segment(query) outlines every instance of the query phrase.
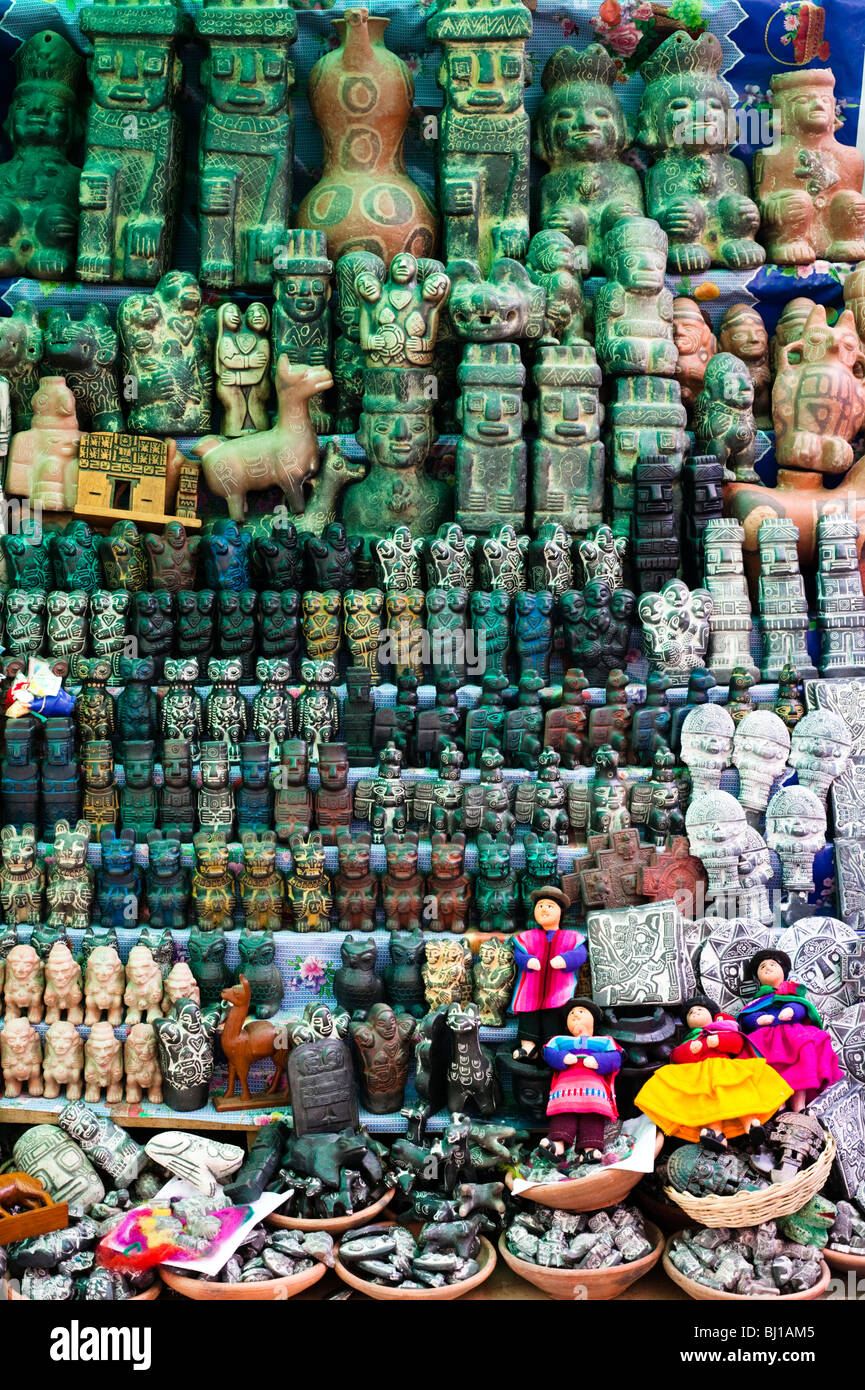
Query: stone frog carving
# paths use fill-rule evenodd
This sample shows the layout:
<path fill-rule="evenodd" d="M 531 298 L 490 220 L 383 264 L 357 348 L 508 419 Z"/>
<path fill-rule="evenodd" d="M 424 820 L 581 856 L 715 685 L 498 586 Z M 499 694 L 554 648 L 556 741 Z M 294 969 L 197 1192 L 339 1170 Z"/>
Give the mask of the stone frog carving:
<path fill-rule="evenodd" d="M 117 334 L 111 326 L 107 309 L 102 304 L 91 304 L 82 319 L 73 320 L 68 311 L 60 308 L 49 310 L 43 336 L 44 362 L 50 374 L 62 375 L 75 397 L 79 422 L 83 430 L 108 431 L 116 432 L 124 429 L 119 400 L 117 377 L 119 351 Z"/>
<path fill-rule="evenodd" d="M 13 56 L 17 79 L 5 126 L 13 151 L 11 159 L 0 167 L 0 276 L 15 278 L 23 275 L 39 280 L 59 281 L 71 278 L 75 263 L 79 170 L 67 157 L 83 131 L 79 107 L 83 75 L 81 59 L 61 34 L 44 29 L 26 40 Z"/>
<path fill-rule="evenodd" d="M 180 10 L 171 2 L 148 7 L 95 5 L 82 16 L 82 30 L 94 45 L 87 69 L 93 88 L 86 133 L 87 152 L 79 190 L 80 213 L 77 273 L 80 279 L 99 283 L 154 284 L 170 264 L 182 154 L 180 120 L 173 107 L 182 74 L 175 44 L 187 26 Z"/>
<path fill-rule="evenodd" d="M 540 79 L 544 94 L 535 117 L 533 150 L 549 167 L 540 184 L 540 226 L 565 231 L 578 247 L 584 247 L 589 271 L 603 272 L 603 237 L 620 218 L 644 215 L 643 192 L 638 172 L 621 159 L 630 139 L 629 127 L 614 89 L 618 74 L 615 58 L 599 44 L 591 44 L 580 52 L 568 46 L 559 49 L 547 60 Z"/>
<path fill-rule="evenodd" d="M 126 296 L 118 310 L 117 320 L 122 347 L 124 382 L 132 381 L 134 392 L 128 414 L 128 428 L 136 433 L 185 436 L 201 434 L 211 426 L 211 400 L 213 385 L 213 345 L 216 324 L 214 310 L 203 306 L 201 287 L 190 273 L 172 269 L 162 276 L 152 292 Z"/>
<path fill-rule="evenodd" d="M 223 439 L 210 435 L 199 441 L 192 450 L 201 460 L 207 484 L 212 492 L 226 499 L 231 518 L 239 524 L 245 517 L 247 492 L 274 486 L 281 488 L 293 512 L 301 514 L 305 508 L 304 485 L 317 473 L 319 465 L 318 441 L 309 417 L 308 402 L 316 393 L 329 390 L 334 381 L 326 367 L 294 366 L 284 353 L 278 360 L 276 372 L 277 421 L 270 430 L 244 434 L 238 439 Z"/>
<path fill-rule="evenodd" d="M 816 258 L 855 262 L 865 258 L 865 201 L 862 191 L 864 161 L 856 146 L 838 143 L 834 133 L 840 124 L 836 108 L 834 74 L 827 68 L 809 68 L 805 70 L 773 74 L 770 83 L 776 134 L 772 147 L 755 152 L 754 185 L 770 262 L 785 265 L 809 264 Z"/>
<path fill-rule="evenodd" d="M 636 139 L 656 156 L 646 179 L 647 211 L 670 236 L 669 259 L 670 270 L 693 273 L 715 265 L 743 271 L 763 264 L 766 252 L 754 239 L 760 221 L 758 209 L 750 197 L 747 166 L 729 154 L 730 89 L 719 75 L 723 57 L 720 39 L 706 31 L 694 39 L 682 30 L 671 34 L 639 68 L 645 81 Z"/>
<path fill-rule="evenodd" d="M 287 53 L 297 34 L 297 19 L 292 10 L 270 5 L 223 5 L 208 2 L 196 15 L 196 32 L 208 51 L 202 75 L 208 101 L 202 123 L 199 159 L 199 226 L 202 282 L 219 290 L 268 288 L 291 211 L 293 126 L 289 100 L 295 73 Z"/>

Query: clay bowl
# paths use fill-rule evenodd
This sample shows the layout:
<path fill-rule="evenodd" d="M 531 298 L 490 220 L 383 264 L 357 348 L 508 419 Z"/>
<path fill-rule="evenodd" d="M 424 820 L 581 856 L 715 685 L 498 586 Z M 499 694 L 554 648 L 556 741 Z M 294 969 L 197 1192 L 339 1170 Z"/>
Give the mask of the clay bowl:
<path fill-rule="evenodd" d="M 865 1271 L 865 1254 L 853 1255 L 836 1251 L 826 1246 L 822 1252 L 824 1258 L 833 1270 L 840 1271 Z"/>
<path fill-rule="evenodd" d="M 313 1268 L 297 1275 L 246 1284 L 229 1284 L 183 1276 L 164 1266 L 159 1267 L 161 1278 L 170 1288 L 188 1298 L 199 1301 L 218 1301 L 223 1300 L 246 1301 L 283 1301 L 316 1283 L 323 1277 L 328 1268 L 322 1263 L 316 1263 Z"/>
<path fill-rule="evenodd" d="M 677 1205 L 660 1200 L 652 1193 L 646 1190 L 641 1182 L 634 1194 L 635 1200 L 644 1214 L 666 1234 L 677 1233 L 693 1223 L 686 1213 Z"/>
<path fill-rule="evenodd" d="M 831 1273 L 829 1265 L 822 1261 L 822 1277 L 813 1288 L 802 1292 L 774 1297 L 761 1298 L 750 1295 L 735 1294 L 711 1288 L 685 1276 L 675 1268 L 669 1258 L 669 1248 L 674 1237 L 670 1236 L 665 1246 L 663 1257 L 663 1267 L 665 1272 L 672 1281 L 678 1285 L 693 1299 L 699 1301 L 740 1301 L 744 1302 L 765 1301 L 773 1303 L 792 1301 L 812 1301 L 820 1297 L 827 1287 L 830 1279 Z"/>
<path fill-rule="evenodd" d="M 538 1184 L 520 1192 L 519 1196 L 548 1207 L 575 1212 L 593 1211 L 613 1206 L 623 1201 L 644 1175 L 637 1171 L 621 1170 L 617 1164 L 613 1164 L 593 1176 L 551 1183 Z M 655 1158 L 659 1154 L 665 1138 L 659 1130 L 656 1135 Z M 505 1179 L 508 1189 L 513 1190 L 513 1176 L 508 1172 Z"/>
<path fill-rule="evenodd" d="M 363 1224 L 374 1218 L 388 1206 L 394 1194 L 394 1189 L 390 1189 L 385 1195 L 376 1202 L 359 1211 L 342 1217 L 315 1219 L 304 1219 L 281 1216 L 278 1211 L 266 1217 L 266 1224 L 275 1228 L 295 1230 L 303 1232 L 315 1232 L 319 1231 L 337 1235 Z"/>
<path fill-rule="evenodd" d="M 386 1301 L 441 1301 L 458 1299 L 487 1280 L 496 1266 L 497 1258 L 495 1249 L 486 1238 L 481 1237 L 480 1267 L 476 1275 L 459 1283 L 435 1288 L 427 1288 L 420 1290 L 402 1290 L 398 1287 L 380 1286 L 355 1275 L 340 1261 L 338 1251 L 335 1262 L 335 1272 L 344 1283 L 375 1300 Z"/>
<path fill-rule="evenodd" d="M 153 1301 L 160 1297 L 162 1286 L 161 1278 L 157 1277 L 155 1283 L 147 1290 L 141 1294 L 134 1296 L 127 1301 Z M 31 1301 L 11 1287 L 7 1283 L 7 1298 L 12 1301 Z"/>
<path fill-rule="evenodd" d="M 580 1298 L 589 1301 L 604 1301 L 614 1299 L 652 1269 L 661 1257 L 664 1246 L 664 1235 L 654 1224 L 646 1223 L 647 1236 L 653 1242 L 653 1251 L 635 1262 L 601 1270 L 555 1269 L 537 1265 L 517 1257 L 508 1248 L 504 1231 L 499 1239 L 498 1249 L 506 1264 L 518 1275 L 541 1290 L 552 1299 L 573 1301 L 579 1292 Z"/>

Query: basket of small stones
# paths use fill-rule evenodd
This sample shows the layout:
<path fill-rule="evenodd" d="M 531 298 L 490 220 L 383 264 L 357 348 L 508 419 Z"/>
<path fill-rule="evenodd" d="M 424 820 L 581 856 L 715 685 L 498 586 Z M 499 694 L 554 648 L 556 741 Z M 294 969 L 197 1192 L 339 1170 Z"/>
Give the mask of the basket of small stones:
<path fill-rule="evenodd" d="M 815 1300 L 824 1292 L 829 1282 L 830 1270 L 819 1249 L 782 1238 L 774 1221 L 743 1229 L 723 1228 L 690 1228 L 669 1237 L 664 1251 L 663 1266 L 668 1276 L 695 1300 L 746 1300 L 763 1299 L 797 1301 Z"/>
<path fill-rule="evenodd" d="M 731 1147 L 719 1154 L 699 1144 L 684 1145 L 668 1157 L 666 1197 L 682 1208 L 691 1220 L 712 1228 L 751 1227 L 798 1212 L 827 1182 L 836 1154 L 836 1143 L 815 1118 L 805 1113 L 783 1112 L 765 1126 L 765 1138 L 752 1151 L 740 1151 Z"/>
<path fill-rule="evenodd" d="M 283 1300 L 291 1297 L 317 1282 L 334 1263 L 332 1236 L 321 1232 L 267 1231 L 263 1226 L 254 1227 L 214 1279 L 192 1272 L 182 1273 L 180 1267 L 160 1266 L 161 1279 L 174 1291 L 194 1300 Z"/>
<path fill-rule="evenodd" d="M 114 1223 L 122 1213 L 122 1207 L 108 1203 L 103 1212 L 103 1203 L 91 1208 L 97 1215 L 85 1215 L 81 1207 L 70 1205 L 68 1227 L 0 1247 L 0 1279 L 5 1279 L 7 1296 L 12 1300 L 61 1302 L 76 1301 L 150 1301 L 159 1297 L 162 1285 L 155 1270 L 121 1272 L 108 1270 L 96 1264 L 96 1248 L 107 1227 Z"/>
<path fill-rule="evenodd" d="M 659 1229 L 646 1220 L 635 1206 L 619 1205 L 608 1211 L 573 1213 L 539 1207 L 519 1214 L 498 1241 L 501 1256 L 513 1271 L 554 1299 L 600 1301 L 615 1298 L 650 1270 L 661 1257 L 664 1241 Z"/>
<path fill-rule="evenodd" d="M 865 1215 L 852 1203 L 841 1199 L 835 1208 L 834 1223 L 829 1231 L 828 1242 L 823 1253 L 830 1266 L 838 1270 L 865 1270 Z"/>
<path fill-rule="evenodd" d="M 393 1223 L 374 1224 L 349 1232 L 338 1245 L 335 1265 L 336 1273 L 346 1284 L 376 1300 L 432 1301 L 457 1299 L 482 1283 L 491 1275 L 496 1263 L 496 1252 L 490 1242 L 479 1233 L 479 1218 L 470 1217 L 459 1221 L 425 1223 L 416 1239 L 408 1229 Z"/>

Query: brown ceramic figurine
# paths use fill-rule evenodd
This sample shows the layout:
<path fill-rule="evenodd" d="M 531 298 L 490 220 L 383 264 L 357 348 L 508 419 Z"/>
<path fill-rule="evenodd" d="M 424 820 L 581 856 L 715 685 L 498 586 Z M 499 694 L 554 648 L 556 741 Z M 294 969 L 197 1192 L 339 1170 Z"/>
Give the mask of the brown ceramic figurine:
<path fill-rule="evenodd" d="M 718 343 L 721 351 L 732 354 L 746 365 L 754 386 L 754 413 L 757 426 L 762 429 L 771 428 L 771 376 L 769 366 L 769 343 L 768 334 L 762 318 L 754 306 L 746 304 L 733 304 L 725 313 L 720 325 Z"/>
<path fill-rule="evenodd" d="M 673 336 L 679 356 L 676 371 L 676 378 L 680 384 L 682 402 L 690 411 L 702 387 L 709 359 L 717 352 L 718 346 L 707 316 L 695 301 L 685 296 L 677 296 L 673 302 Z"/>
<path fill-rule="evenodd" d="M 309 76 L 308 95 L 313 114 L 321 127 L 324 145 L 324 171 L 321 179 L 301 203 L 296 220 L 297 227 L 320 230 L 326 234 L 328 254 L 334 262 L 342 254 L 356 250 L 372 251 L 389 262 L 396 253 L 404 250 L 421 257 L 432 254 L 438 233 L 434 208 L 405 171 L 402 143 L 413 102 L 413 84 L 407 65 L 384 45 L 384 32 L 390 20 L 383 16 L 370 16 L 367 8 L 349 8 L 333 23 L 340 45 L 318 60 Z"/>
<path fill-rule="evenodd" d="M 285 1077 L 288 1051 L 286 1033 L 267 1020 L 248 1021 L 251 995 L 250 983 L 245 975 L 241 974 L 238 983 L 222 992 L 222 998 L 231 1006 L 221 1033 L 222 1047 L 229 1065 L 225 1094 L 214 1097 L 214 1106 L 218 1111 L 266 1107 L 287 1103 L 288 1093 Z M 248 1078 L 251 1064 L 265 1058 L 273 1058 L 274 1074 L 266 1090 L 250 1093 Z M 235 1088 L 239 1080 L 240 1092 L 235 1096 Z"/>
<path fill-rule="evenodd" d="M 770 149 L 756 151 L 754 163 L 754 185 L 770 262 L 785 265 L 808 265 L 817 258 L 856 262 L 865 258 L 865 199 L 861 194 L 865 161 L 856 146 L 838 143 L 834 133 L 840 123 L 836 114 L 835 79 L 830 69 L 810 67 L 806 70 L 775 74 L 770 81 L 776 137 Z"/>

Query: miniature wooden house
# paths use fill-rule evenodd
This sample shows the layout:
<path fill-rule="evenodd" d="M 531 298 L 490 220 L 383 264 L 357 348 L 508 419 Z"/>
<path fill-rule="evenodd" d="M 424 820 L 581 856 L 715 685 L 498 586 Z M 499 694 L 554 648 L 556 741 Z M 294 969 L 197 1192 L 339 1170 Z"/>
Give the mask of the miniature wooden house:
<path fill-rule="evenodd" d="M 145 525 L 165 523 L 175 518 L 167 510 L 168 471 L 171 455 L 176 449 L 173 441 L 149 437 L 106 432 L 97 432 L 82 435 L 79 453 L 78 488 L 74 513 L 96 521 L 130 519 Z M 201 526 L 189 504 L 193 479 L 184 475 L 177 491 L 185 525 Z"/>

